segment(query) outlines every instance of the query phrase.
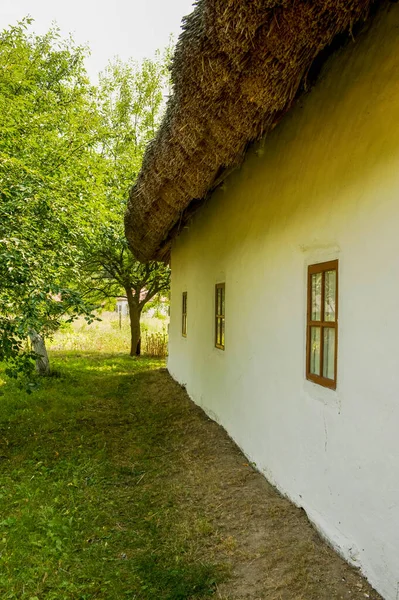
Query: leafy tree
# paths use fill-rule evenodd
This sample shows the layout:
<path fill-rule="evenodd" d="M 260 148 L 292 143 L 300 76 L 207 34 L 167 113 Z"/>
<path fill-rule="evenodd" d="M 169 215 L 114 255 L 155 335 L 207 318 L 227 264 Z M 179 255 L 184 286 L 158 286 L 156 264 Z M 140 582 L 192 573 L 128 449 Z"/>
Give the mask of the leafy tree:
<path fill-rule="evenodd" d="M 82 270 L 87 296 L 98 301 L 107 297 L 126 296 L 129 306 L 131 337 L 131 355 L 138 354 L 140 350 L 140 318 L 145 305 L 158 294 L 169 290 L 170 268 L 161 263 L 151 262 L 144 265 L 135 260 L 127 245 L 123 227 L 123 218 L 128 192 L 141 166 L 145 146 L 154 136 L 164 108 L 164 96 L 169 84 L 168 64 L 170 56 L 170 48 L 162 55 L 158 54 L 155 60 L 144 60 L 140 66 L 132 61 L 124 63 L 118 60 L 109 65 L 105 73 L 101 75 L 97 98 L 102 127 L 102 135 L 98 150 L 107 165 L 103 174 L 104 198 L 103 219 L 86 249 Z"/>
<path fill-rule="evenodd" d="M 140 320 L 143 309 L 154 297 L 162 293 L 166 294 L 169 289 L 170 281 L 170 268 L 162 263 L 151 262 L 143 264 L 135 260 L 127 245 L 127 242 L 120 228 L 116 229 L 108 225 L 98 237 L 97 246 L 91 247 L 86 260 L 85 267 L 88 274 L 87 290 L 92 300 L 100 301 L 106 298 L 125 297 L 128 303 L 131 335 L 130 354 L 132 356 L 140 354 Z"/>
<path fill-rule="evenodd" d="M 26 337 L 35 335 L 44 336 L 54 330 L 63 314 L 85 314 L 90 318 L 92 308 L 68 284 L 77 274 L 83 239 L 90 233 L 94 201 L 100 172 L 96 147 L 99 136 L 99 121 L 94 91 L 87 78 L 83 64 L 85 49 L 75 45 L 71 39 L 61 40 L 55 28 L 42 37 L 28 33 L 29 19 L 0 33 L 0 340 L 0 359 L 9 361 L 10 374 L 29 370 L 33 354 L 26 348 Z"/>
<path fill-rule="evenodd" d="M 72 39 L 62 40 L 56 28 L 41 37 L 28 32 L 31 20 L 27 19 L 0 33 L 0 360 L 9 361 L 9 374 L 29 371 L 34 357 L 40 370 L 49 371 L 44 339 L 56 329 L 66 314 L 70 320 L 81 313 L 90 321 L 93 317 L 94 300 L 99 300 L 99 280 L 106 294 L 123 290 L 131 308 L 132 349 L 136 350 L 140 336 L 139 319 L 145 302 L 168 286 L 169 270 L 163 265 L 141 265 L 134 260 L 127 247 L 123 231 L 123 215 L 127 193 L 140 168 L 145 145 L 153 136 L 163 109 L 163 98 L 169 82 L 167 68 L 168 52 L 142 64 L 114 62 L 101 77 L 99 87 L 95 89 L 89 82 L 84 67 L 85 49 L 74 44 Z M 25 346 L 29 336 L 37 356 Z"/>

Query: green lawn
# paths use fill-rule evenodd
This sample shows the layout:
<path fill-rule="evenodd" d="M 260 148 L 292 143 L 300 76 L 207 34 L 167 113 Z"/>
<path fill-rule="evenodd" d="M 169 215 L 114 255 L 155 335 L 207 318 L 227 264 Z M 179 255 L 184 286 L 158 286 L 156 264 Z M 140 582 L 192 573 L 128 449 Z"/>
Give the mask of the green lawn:
<path fill-rule="evenodd" d="M 157 370 L 164 365 L 159 361 L 147 359 L 132 359 L 123 355 L 52 352 L 52 360 L 58 376 L 44 380 L 38 392 L 28 395 L 13 382 L 3 382 L 0 389 L 0 598 L 24 600 L 152 599 L 165 600 L 204 598 L 212 594 L 224 568 L 203 556 L 205 543 L 210 534 L 209 523 L 188 503 L 183 483 L 179 483 L 179 456 L 184 442 L 180 425 L 184 422 L 186 408 L 172 399 L 175 384 L 165 387 L 165 375 Z"/>

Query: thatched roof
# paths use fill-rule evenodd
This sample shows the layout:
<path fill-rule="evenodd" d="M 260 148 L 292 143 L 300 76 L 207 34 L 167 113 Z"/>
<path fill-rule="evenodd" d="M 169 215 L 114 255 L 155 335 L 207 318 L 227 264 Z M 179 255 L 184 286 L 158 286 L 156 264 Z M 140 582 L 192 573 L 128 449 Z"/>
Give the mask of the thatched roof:
<path fill-rule="evenodd" d="M 126 234 L 133 252 L 140 260 L 167 259 L 172 241 L 193 212 L 234 166 L 240 163 L 249 144 L 263 136 L 282 118 L 306 85 L 309 72 L 316 59 L 333 41 L 338 34 L 352 30 L 357 22 L 365 19 L 374 0 L 199 0 L 192 14 L 185 18 L 172 65 L 173 94 L 169 101 L 164 119 L 156 137 L 148 146 L 141 171 L 130 196 L 126 217 Z"/>

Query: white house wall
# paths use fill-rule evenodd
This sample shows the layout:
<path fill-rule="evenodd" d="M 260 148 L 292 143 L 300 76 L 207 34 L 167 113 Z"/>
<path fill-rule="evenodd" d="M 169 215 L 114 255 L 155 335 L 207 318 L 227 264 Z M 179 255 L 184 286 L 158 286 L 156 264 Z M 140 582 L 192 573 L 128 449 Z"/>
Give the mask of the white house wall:
<path fill-rule="evenodd" d="M 269 136 L 266 142 L 253 150 L 240 170 L 231 176 L 176 241 L 172 253 L 172 296 L 169 369 L 174 378 L 186 386 L 191 398 L 222 425 L 267 478 L 305 510 L 314 523 L 345 557 L 360 567 L 379 592 L 389 600 L 399 599 L 399 34 L 399 5 L 393 5 L 376 19 L 368 32 L 329 61 L 315 87 Z M 305 380 L 306 276 L 308 264 L 339 258 L 338 390 L 326 389 Z M 226 282 L 226 351 L 214 348 L 214 287 L 217 282 Z M 188 292 L 188 337 L 181 336 L 181 292 Z"/>

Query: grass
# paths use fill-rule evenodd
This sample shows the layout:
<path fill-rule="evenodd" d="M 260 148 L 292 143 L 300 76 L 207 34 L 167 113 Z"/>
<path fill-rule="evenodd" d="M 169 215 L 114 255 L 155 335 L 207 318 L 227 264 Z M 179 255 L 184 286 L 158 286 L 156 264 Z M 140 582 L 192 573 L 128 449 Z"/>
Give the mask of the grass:
<path fill-rule="evenodd" d="M 181 442 L 179 431 L 172 424 L 182 421 L 178 406 L 165 395 L 157 377 L 162 362 L 143 358 L 139 360 L 120 355 L 52 352 L 53 365 L 60 376 L 47 379 L 38 392 L 28 396 L 11 381 L 1 386 L 0 440 L 0 595 L 1 599 L 36 600 L 141 599 L 178 600 L 207 597 L 213 593 L 223 571 L 220 565 L 204 558 L 204 540 L 209 537 L 209 529 L 201 514 L 187 505 L 185 491 L 179 481 L 179 464 L 170 458 L 179 451 Z"/>
<path fill-rule="evenodd" d="M 122 347 L 125 331 L 116 327 L 112 317 L 90 328 L 78 322 L 73 330 L 62 331 L 53 342 L 51 360 L 55 376 L 44 379 L 39 390 L 28 396 L 14 381 L 2 382 L 0 373 L 0 600 L 204 600 L 213 595 L 220 600 L 365 600 L 381 600 L 380 596 L 350 567 L 324 543 L 301 511 L 280 495 L 254 468 L 224 431 L 189 400 L 184 389 L 166 374 L 163 361 L 143 357 L 136 359 L 116 351 Z M 75 343 L 79 349 L 67 351 Z"/>
<path fill-rule="evenodd" d="M 55 334 L 53 339 L 47 344 L 49 349 L 55 350 L 72 351 L 72 350 L 94 352 L 92 351 L 103 352 L 128 353 L 130 349 L 130 329 L 128 317 L 124 316 L 119 323 L 118 315 L 114 312 L 104 312 L 99 315 L 100 320 L 88 325 L 83 318 L 79 318 L 71 324 L 63 324 L 62 328 Z M 168 318 L 164 317 L 157 318 L 148 316 L 144 314 L 141 320 L 141 328 L 144 340 L 146 334 L 167 334 Z"/>

